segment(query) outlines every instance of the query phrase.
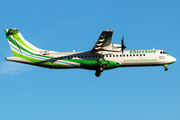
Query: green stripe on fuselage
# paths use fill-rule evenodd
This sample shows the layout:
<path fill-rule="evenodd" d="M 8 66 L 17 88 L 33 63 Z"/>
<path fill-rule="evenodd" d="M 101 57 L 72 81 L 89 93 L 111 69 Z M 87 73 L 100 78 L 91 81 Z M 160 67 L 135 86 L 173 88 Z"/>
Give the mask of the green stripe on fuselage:
<path fill-rule="evenodd" d="M 34 58 L 30 58 L 32 57 L 22 55 L 14 51 L 12 51 L 14 56 L 15 53 L 16 56 L 22 58 L 31 62 L 35 65 L 43 67 L 54 68 L 68 68 L 68 66 L 57 63 L 52 63 L 49 61 L 36 59 Z"/>
<path fill-rule="evenodd" d="M 78 63 L 86 67 L 87 67 L 87 69 L 95 70 L 99 68 L 99 66 L 103 65 L 101 64 L 105 64 L 108 65 L 104 68 L 106 69 L 110 69 L 115 68 L 121 65 L 116 63 L 118 62 L 106 60 L 97 60 L 83 59 L 72 59 L 62 58 L 64 59 L 60 59 L 60 60 L 72 62 Z"/>

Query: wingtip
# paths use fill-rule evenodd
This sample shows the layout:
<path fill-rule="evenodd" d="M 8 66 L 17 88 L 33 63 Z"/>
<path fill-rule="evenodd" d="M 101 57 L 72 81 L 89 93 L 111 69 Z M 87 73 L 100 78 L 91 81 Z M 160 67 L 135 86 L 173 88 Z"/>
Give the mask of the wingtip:
<path fill-rule="evenodd" d="M 104 30 L 107 32 L 113 32 L 113 30 Z"/>

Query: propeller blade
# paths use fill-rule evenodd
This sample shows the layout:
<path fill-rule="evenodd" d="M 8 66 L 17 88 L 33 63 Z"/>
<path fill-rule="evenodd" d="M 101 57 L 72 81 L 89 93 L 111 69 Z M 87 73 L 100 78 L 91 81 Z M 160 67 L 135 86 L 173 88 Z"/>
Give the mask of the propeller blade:
<path fill-rule="evenodd" d="M 122 36 L 121 44 L 122 46 L 122 55 L 124 51 L 125 48 L 126 50 L 126 46 L 124 44 L 124 36 Z"/>

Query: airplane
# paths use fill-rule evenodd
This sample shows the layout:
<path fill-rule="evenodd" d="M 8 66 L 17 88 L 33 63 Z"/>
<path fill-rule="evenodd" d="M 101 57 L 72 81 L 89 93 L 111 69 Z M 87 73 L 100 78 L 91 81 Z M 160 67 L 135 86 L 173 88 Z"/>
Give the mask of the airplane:
<path fill-rule="evenodd" d="M 12 57 L 6 57 L 6 60 L 9 61 L 17 62 L 32 65 L 48 68 L 58 69 L 79 68 L 91 70 L 94 70 L 95 72 L 96 77 L 99 77 L 103 71 L 120 67 L 128 67 L 151 66 L 161 66 L 165 67 L 165 71 L 169 70 L 167 69 L 168 66 L 176 61 L 176 58 L 168 54 L 163 50 L 153 48 L 152 50 L 148 49 L 144 50 L 123 50 L 127 47 L 124 44 L 124 37 L 122 37 L 121 44 L 122 45 L 116 44 L 111 44 L 111 42 L 113 31 L 111 30 L 106 30 L 101 33 L 98 40 L 97 41 L 92 49 L 92 50 L 84 52 L 59 52 L 46 50 L 38 48 L 33 45 L 24 39 L 19 30 L 15 28 L 10 28 L 12 29 L 4 29 L 6 36 L 7 39 L 10 45 L 13 55 Z"/>

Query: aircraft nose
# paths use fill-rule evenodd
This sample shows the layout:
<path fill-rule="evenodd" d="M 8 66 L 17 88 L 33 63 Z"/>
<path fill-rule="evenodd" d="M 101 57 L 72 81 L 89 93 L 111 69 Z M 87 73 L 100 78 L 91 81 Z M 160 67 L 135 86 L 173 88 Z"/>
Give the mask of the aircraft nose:
<path fill-rule="evenodd" d="M 172 57 L 172 62 L 176 62 L 176 58 L 174 57 Z"/>
<path fill-rule="evenodd" d="M 176 58 L 174 57 L 173 56 L 173 61 L 176 62 Z"/>

